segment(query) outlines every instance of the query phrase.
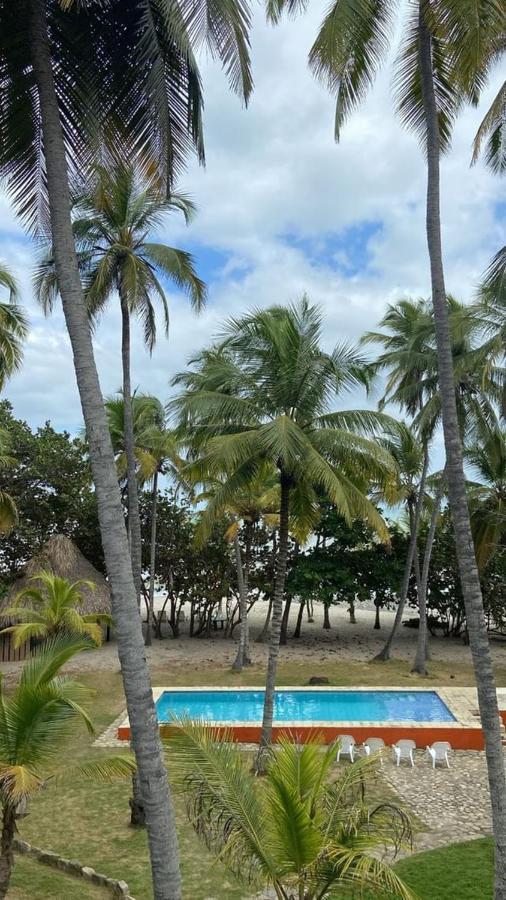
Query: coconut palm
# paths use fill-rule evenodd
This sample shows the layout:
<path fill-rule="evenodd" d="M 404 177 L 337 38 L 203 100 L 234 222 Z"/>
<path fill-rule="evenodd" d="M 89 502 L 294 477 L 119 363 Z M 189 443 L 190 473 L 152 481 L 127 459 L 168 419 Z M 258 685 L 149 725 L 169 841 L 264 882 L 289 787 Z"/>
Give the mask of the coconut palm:
<path fill-rule="evenodd" d="M 4 387 L 5 383 L 21 366 L 23 357 L 23 344 L 28 334 L 28 322 L 22 309 L 18 304 L 19 291 L 17 282 L 8 268 L 0 262 L 0 288 L 5 288 L 9 295 L 9 302 L 0 304 L 0 390 Z"/>
<path fill-rule="evenodd" d="M 470 467 L 480 477 L 480 482 L 469 484 L 469 494 L 471 514 L 471 521 L 477 561 L 480 571 L 484 570 L 492 555 L 497 551 L 506 535 L 506 433 L 498 422 L 495 429 L 483 427 L 477 431 L 475 442 L 465 448 L 465 458 Z"/>
<path fill-rule="evenodd" d="M 155 621 L 154 600 L 156 573 L 156 554 L 158 491 L 159 476 L 168 475 L 177 480 L 183 464 L 176 435 L 166 427 L 164 407 L 155 397 L 142 397 L 143 402 L 147 405 L 147 415 L 142 420 L 136 440 L 136 455 L 139 466 L 139 481 L 141 485 L 150 484 L 151 496 L 149 572 L 148 619 L 145 644 L 150 646 L 152 625 Z"/>
<path fill-rule="evenodd" d="M 131 758 L 126 756 L 104 757 L 77 765 L 68 749 L 69 734 L 78 723 L 82 723 L 93 734 L 94 728 L 84 704 L 91 698 L 93 692 L 69 676 L 61 673 L 62 667 L 77 653 L 89 649 L 94 644 L 87 640 L 60 636 L 49 639 L 33 658 L 24 665 L 17 688 L 6 695 L 0 680 L 0 801 L 3 817 L 0 844 L 0 899 L 7 895 L 14 862 L 13 846 L 17 819 L 30 798 L 52 781 L 64 778 L 74 782 L 79 776 L 108 781 L 130 776 L 135 767 Z"/>
<path fill-rule="evenodd" d="M 175 384 L 184 386 L 184 391 L 169 406 L 179 417 L 179 424 L 198 459 L 187 467 L 195 481 L 226 475 L 222 488 L 215 491 L 213 503 L 224 509 L 267 463 L 276 469 L 280 493 L 279 522 L 271 632 L 262 732 L 258 764 L 271 740 L 274 696 L 287 561 L 290 518 L 297 521 L 299 529 L 306 531 L 317 521 L 320 490 L 348 520 L 362 517 L 387 541 L 389 531 L 374 504 L 366 497 L 370 481 L 380 481 L 396 467 L 389 453 L 368 437 L 392 422 L 386 415 L 365 410 L 329 412 L 330 398 L 367 382 L 364 361 L 355 350 L 340 344 L 331 354 L 321 350 L 322 317 L 305 296 L 297 305 L 256 310 L 240 319 L 232 319 L 225 328 L 223 343 L 198 356 L 190 370 L 175 377 Z"/>
<path fill-rule="evenodd" d="M 386 488 L 378 493 L 378 498 L 385 501 L 391 506 L 402 506 L 405 510 L 409 527 L 409 542 L 394 623 L 384 647 L 375 658 L 382 661 L 390 659 L 393 642 L 401 623 L 408 594 L 412 566 L 417 564 L 417 541 L 420 521 L 426 496 L 426 485 L 429 463 L 428 453 L 417 435 L 408 426 L 381 440 L 382 445 L 386 448 L 397 464 L 396 478 L 388 481 Z"/>
<path fill-rule="evenodd" d="M 396 103 L 403 123 L 420 137 L 426 158 L 428 180 L 426 222 L 443 428 L 446 453 L 446 475 L 472 654 L 477 684 L 480 713 L 485 739 L 496 848 L 496 897 L 506 897 L 506 785 L 494 674 L 485 623 L 479 574 L 475 557 L 467 499 L 462 447 L 453 377 L 452 345 L 443 262 L 440 213 L 440 157 L 450 146 L 453 123 L 462 104 L 469 100 L 476 101 L 504 31 L 504 11 L 501 3 L 477 0 L 470 5 L 456 0 L 412 0 L 395 76 Z M 337 98 L 335 132 L 338 139 L 344 121 L 363 99 L 391 45 L 393 18 L 402 5 L 396 0 L 372 4 L 361 0 L 358 5 L 335 0 L 326 16 L 310 53 L 310 63 L 317 77 L 325 81 Z M 271 14 L 275 17 L 286 4 L 279 0 Z"/>
<path fill-rule="evenodd" d="M 303 744 L 285 737 L 267 759 L 265 779 L 255 778 L 231 734 L 226 736 L 203 724 L 178 721 L 167 745 L 168 758 L 180 790 L 185 796 L 192 825 L 225 867 L 251 889 L 272 888 L 278 900 L 317 900 L 357 893 L 380 897 L 412 898 L 412 893 L 384 860 L 385 847 L 395 851 L 410 843 L 411 827 L 405 813 L 389 801 L 368 800 L 367 790 L 374 778 L 376 759 L 363 758 L 335 774 L 336 743 L 323 748 L 317 736 Z"/>
<path fill-rule="evenodd" d="M 484 142 L 486 139 L 485 156 L 485 162 L 494 173 L 501 174 L 506 171 L 506 80 L 500 87 L 497 94 L 479 126 L 473 145 L 472 164 L 476 163 L 482 152 Z M 504 49 L 504 32 L 502 37 L 503 51 Z"/>
<path fill-rule="evenodd" d="M 439 386 L 433 315 L 428 301 L 404 299 L 389 307 L 380 324 L 381 331 L 367 332 L 362 341 L 381 345 L 382 351 L 372 365 L 372 372 L 386 372 L 387 378 L 384 395 L 380 401 L 380 408 L 389 403 L 396 403 L 411 416 L 428 464 L 430 443 L 435 432 L 441 423 L 441 398 Z M 454 382 L 460 432 L 464 440 L 481 422 L 495 422 L 495 404 L 500 398 L 502 373 L 498 366 L 490 366 L 490 353 L 481 345 L 483 326 L 475 314 L 475 309 L 449 296 L 447 300 L 450 322 L 454 368 Z M 421 674 L 426 674 L 426 622 L 425 618 L 427 581 L 434 534 L 445 485 L 445 478 L 438 478 L 435 499 L 432 508 L 421 573 L 417 571 L 418 602 L 421 609 L 416 659 L 413 669 Z M 378 659 L 389 659 L 392 645 L 401 622 L 405 596 L 402 591 L 392 630 Z M 410 558 L 417 564 L 416 541 L 422 509 L 422 504 L 413 517 L 417 525 L 408 550 L 407 566 Z M 425 499 L 425 486 L 418 499 Z"/>
<path fill-rule="evenodd" d="M 0 535 L 6 535 L 10 533 L 17 523 L 18 519 L 18 513 L 15 500 L 7 491 L 0 489 Z M 15 464 L 15 459 L 12 455 L 11 441 L 11 437 L 8 430 L 0 427 L 0 471 L 7 470 Z"/>
<path fill-rule="evenodd" d="M 2 633 L 12 633 L 14 647 L 19 647 L 26 641 L 33 639 L 41 641 L 62 633 L 79 636 L 87 634 L 98 647 L 102 642 L 102 624 L 111 624 L 111 617 L 105 613 L 81 614 L 77 608 L 83 601 L 82 586 L 94 591 L 93 581 L 81 580 L 71 582 L 48 571 L 41 571 L 31 577 L 32 586 L 26 588 L 18 594 L 13 605 L 3 610 L 0 615 L 4 619 L 17 619 L 18 623 L 2 629 Z"/>
<path fill-rule="evenodd" d="M 380 323 L 381 331 L 367 332 L 362 339 L 363 343 L 381 344 L 383 350 L 370 367 L 374 375 L 386 371 L 387 377 L 384 395 L 380 401 L 380 408 L 393 401 L 410 415 L 413 421 L 422 414 L 437 385 L 435 377 L 436 363 L 433 342 L 433 324 L 430 309 L 426 301 L 422 299 L 415 300 L 403 299 L 394 305 L 390 305 Z M 392 645 L 401 623 L 408 591 L 411 571 L 413 564 L 418 575 L 417 543 L 419 527 L 426 495 L 425 488 L 429 464 L 429 441 L 433 431 L 437 410 L 433 410 L 431 420 L 424 423 L 424 429 L 421 435 L 407 430 L 390 438 L 391 446 L 399 467 L 399 479 L 391 501 L 405 503 L 407 508 L 410 536 L 404 572 L 395 619 L 391 631 L 383 648 L 376 658 L 380 660 L 390 659 Z"/>
<path fill-rule="evenodd" d="M 232 86 L 247 99 L 252 87 L 248 51 L 249 9 L 243 0 L 222 3 L 166 4 L 153 0 L 123 0 L 111 3 L 61 3 L 56 0 L 23 0 L 17 4 L 0 4 L 0 70 L 7 73 L 10 88 L 3 91 L 0 107 L 0 172 L 20 215 L 31 230 L 50 228 L 61 299 L 72 350 L 79 393 L 87 432 L 105 559 L 112 590 L 113 610 L 134 750 L 146 801 L 147 821 L 155 900 L 179 900 L 181 892 L 176 830 L 165 768 L 163 763 L 140 622 L 112 450 L 88 322 L 72 228 L 71 199 L 74 190 L 88 173 L 90 158 L 95 156 L 97 137 L 112 135 L 112 146 L 120 146 L 125 134 L 134 153 L 158 160 L 170 186 L 192 145 L 202 158 L 201 86 L 192 48 L 205 41 L 223 63 Z"/>
<path fill-rule="evenodd" d="M 501 393 L 500 402 L 500 408 L 502 419 L 506 418 L 506 379 L 504 375 L 504 366 L 506 358 L 506 245 L 496 254 L 485 273 L 484 277 L 474 309 L 476 328 L 485 338 L 481 351 L 485 371 L 490 372 L 490 377 L 496 380 Z"/>
<path fill-rule="evenodd" d="M 124 423 L 122 431 L 126 461 L 129 532 L 134 578 L 140 603 L 142 556 L 131 382 L 131 315 L 137 316 L 142 323 L 144 340 L 149 352 L 153 350 L 156 339 L 155 300 L 161 302 L 167 334 L 169 322 L 168 301 L 159 277 L 163 274 L 188 294 L 195 309 L 200 309 L 205 299 L 205 285 L 196 275 L 192 254 L 147 238 L 165 222 L 166 215 L 177 210 L 189 220 L 194 208 L 189 199 L 174 193 L 167 197 L 157 170 L 143 175 L 139 168 L 119 163 L 111 171 L 102 166 L 96 168 L 91 189 L 76 204 L 73 226 L 81 273 L 84 283 L 89 315 L 93 321 L 117 293 L 121 311 L 121 345 L 123 380 L 122 388 Z M 53 250 L 49 247 L 40 262 L 35 280 L 37 296 L 47 314 L 52 310 L 58 295 Z"/>
<path fill-rule="evenodd" d="M 220 503 L 224 478 L 207 487 L 205 492 L 200 498 L 208 500 L 207 505 L 200 518 L 197 532 L 198 540 L 203 541 L 208 536 L 214 523 L 224 515 L 232 517 L 232 522 L 227 529 L 225 535 L 234 545 L 239 595 L 240 635 L 237 654 L 231 669 L 239 671 L 251 662 L 249 655 L 249 636 L 248 603 L 251 546 L 255 527 L 263 520 L 271 529 L 278 526 L 280 501 L 278 480 L 276 470 L 267 464 L 258 469 L 254 476 L 240 488 L 224 507 Z M 244 561 L 240 543 L 240 531 L 244 532 Z"/>
<path fill-rule="evenodd" d="M 163 406 L 155 396 L 134 392 L 132 399 L 132 419 L 134 438 L 134 456 L 136 464 L 136 483 L 143 485 L 151 483 L 151 520 L 148 611 L 148 624 L 145 641 L 148 646 L 151 642 L 151 624 L 154 620 L 154 596 L 155 576 L 158 479 L 161 474 L 170 474 L 176 478 L 182 465 L 178 452 L 176 437 L 165 425 L 165 414 Z M 106 409 L 112 441 L 117 463 L 118 474 L 122 480 L 127 473 L 127 462 L 125 450 L 124 407 L 123 395 L 106 399 Z"/>

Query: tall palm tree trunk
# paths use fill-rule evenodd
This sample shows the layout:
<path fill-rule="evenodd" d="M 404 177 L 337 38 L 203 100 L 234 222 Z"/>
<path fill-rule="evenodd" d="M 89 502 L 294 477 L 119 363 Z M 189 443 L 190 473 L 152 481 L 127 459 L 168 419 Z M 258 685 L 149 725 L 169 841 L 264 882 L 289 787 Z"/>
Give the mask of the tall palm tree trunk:
<path fill-rule="evenodd" d="M 237 533 L 234 540 L 234 545 L 239 595 L 240 625 L 240 631 L 239 644 L 236 657 L 232 665 L 233 671 L 241 671 L 246 662 L 247 628 L 248 630 L 248 597 L 239 538 L 239 534 Z"/>
<path fill-rule="evenodd" d="M 300 638 L 302 625 L 303 614 L 305 606 L 306 601 L 303 599 L 299 599 L 299 608 L 297 616 L 296 624 L 293 635 L 294 638 Z"/>
<path fill-rule="evenodd" d="M 265 762 L 266 752 L 271 743 L 272 735 L 276 675 L 278 662 L 283 608 L 283 599 L 287 566 L 288 550 L 290 483 L 289 479 L 282 472 L 281 477 L 280 514 L 278 547 L 272 609 L 271 631 L 266 681 L 261 739 L 255 766 L 257 772 L 263 772 L 265 768 Z"/>
<path fill-rule="evenodd" d="M 31 0 L 29 9 L 31 52 L 40 105 L 53 245 L 59 289 L 73 353 L 76 376 L 87 433 L 93 477 L 96 490 L 100 528 L 112 596 L 112 607 L 132 738 L 145 805 L 155 900 L 181 900 L 181 886 L 178 848 L 174 817 L 148 671 L 144 655 L 143 642 L 112 446 L 94 356 L 87 314 L 82 291 L 72 229 L 68 173 L 57 98 L 54 85 L 45 0 Z"/>
<path fill-rule="evenodd" d="M 135 443 L 132 401 L 131 374 L 130 312 L 128 301 L 120 280 L 118 287 L 121 308 L 122 324 L 121 351 L 122 355 L 123 397 L 123 433 L 127 470 L 128 523 L 129 527 L 131 562 L 138 604 L 140 608 L 142 557 L 142 548 L 135 450 Z"/>
<path fill-rule="evenodd" d="M 13 844 L 16 827 L 16 808 L 11 804 L 4 804 L 2 811 L 2 827 L 0 839 L 0 896 L 1 900 L 6 897 L 10 883 L 14 861 Z"/>
<path fill-rule="evenodd" d="M 393 625 L 383 649 L 373 658 L 379 661 L 388 661 L 391 657 L 391 649 L 395 638 L 401 624 L 409 588 L 409 582 L 416 552 L 419 527 L 425 492 L 425 487 L 429 463 L 428 448 L 425 446 L 423 467 L 420 481 L 419 490 L 414 511 L 410 506 L 410 538 L 397 609 Z"/>
<path fill-rule="evenodd" d="M 451 345 L 442 254 L 440 214 L 440 147 L 439 126 L 433 75 L 431 38 L 426 22 L 429 11 L 427 0 L 421 0 L 419 10 L 419 49 L 422 96 L 426 118 L 428 179 L 427 190 L 427 238 L 430 261 L 432 293 L 438 361 L 439 382 L 441 394 L 449 499 L 455 535 L 457 556 L 478 695 L 479 708 L 484 735 L 495 845 L 495 900 L 506 900 L 506 781 L 495 680 L 485 622 L 479 575 L 476 563 L 466 495 L 462 448 L 458 420 L 454 384 Z"/>
<path fill-rule="evenodd" d="M 150 646 L 152 642 L 152 631 L 155 621 L 154 606 L 156 559 L 157 518 L 158 496 L 158 468 L 154 472 L 153 479 L 151 501 L 151 518 L 150 551 L 149 584 L 147 626 L 145 640 L 145 645 Z"/>
<path fill-rule="evenodd" d="M 426 664 L 428 657 L 427 599 L 428 578 L 435 535 L 440 512 L 445 483 L 445 473 L 443 473 L 437 488 L 424 550 L 424 554 L 418 592 L 419 618 L 419 627 L 415 659 L 412 671 L 424 676 L 428 674 Z"/>

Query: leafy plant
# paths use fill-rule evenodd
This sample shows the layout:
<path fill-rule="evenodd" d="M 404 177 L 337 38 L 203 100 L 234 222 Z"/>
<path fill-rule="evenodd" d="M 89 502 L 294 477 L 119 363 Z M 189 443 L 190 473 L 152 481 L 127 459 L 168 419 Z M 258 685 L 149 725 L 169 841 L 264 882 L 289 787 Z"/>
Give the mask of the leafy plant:
<path fill-rule="evenodd" d="M 412 894 L 382 857 L 381 852 L 386 846 L 395 851 L 410 844 L 411 828 L 407 815 L 395 804 L 379 800 L 367 801 L 367 788 L 373 778 L 376 766 L 375 758 L 364 758 L 343 769 L 335 770 L 336 743 L 324 748 L 316 733 L 308 743 L 300 744 L 287 736 L 267 756 L 265 778 L 254 777 L 244 753 L 234 742 L 231 734 L 220 732 L 204 724 L 178 719 L 167 743 L 168 755 L 177 786 L 186 794 L 189 817 L 197 832 L 218 855 L 220 862 L 242 880 L 258 887 L 272 886 L 278 900 L 320 900 L 339 896 L 347 890 L 371 891 L 374 897 L 413 898 Z"/>

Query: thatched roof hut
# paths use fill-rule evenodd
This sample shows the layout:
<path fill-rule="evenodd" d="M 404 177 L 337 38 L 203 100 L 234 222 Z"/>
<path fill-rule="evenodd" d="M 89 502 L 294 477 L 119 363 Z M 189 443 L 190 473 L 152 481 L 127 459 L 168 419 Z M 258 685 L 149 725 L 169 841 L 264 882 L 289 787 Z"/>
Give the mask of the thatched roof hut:
<path fill-rule="evenodd" d="M 6 593 L 0 600 L 0 610 L 12 606 L 18 594 L 27 587 L 37 586 L 37 582 L 30 581 L 30 577 L 41 571 L 45 570 L 72 582 L 83 579 L 91 582 L 96 586 L 93 590 L 84 585 L 81 590 L 83 599 L 79 609 L 82 614 L 105 613 L 111 614 L 111 597 L 109 585 L 103 575 L 97 571 L 70 539 L 62 535 L 56 535 L 48 540 L 37 554 L 29 560 L 25 567 L 23 575 L 14 582 Z"/>

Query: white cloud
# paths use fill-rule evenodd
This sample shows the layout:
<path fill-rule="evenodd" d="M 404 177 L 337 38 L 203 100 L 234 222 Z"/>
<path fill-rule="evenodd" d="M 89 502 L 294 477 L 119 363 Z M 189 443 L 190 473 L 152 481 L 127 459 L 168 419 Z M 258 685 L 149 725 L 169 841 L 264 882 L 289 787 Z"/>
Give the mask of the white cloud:
<path fill-rule="evenodd" d="M 230 93 L 218 64 L 208 61 L 204 65 L 207 164 L 205 171 L 192 164 L 181 186 L 195 199 L 200 212 L 189 230 L 172 218 L 163 237 L 172 242 L 200 248 L 204 264 L 209 248 L 224 254 L 225 263 L 210 283 L 209 308 L 198 318 L 191 313 L 184 298 L 171 296 L 171 331 L 168 343 L 161 334 L 152 359 L 144 352 L 139 329 L 134 329 L 133 384 L 166 398 L 170 376 L 183 367 L 187 357 L 209 341 L 223 318 L 253 306 L 293 300 L 305 290 L 326 312 L 325 342 L 354 339 L 377 322 L 386 304 L 403 295 L 427 295 L 429 279 L 424 230 L 425 171 L 422 154 L 414 137 L 404 131 L 394 115 L 390 89 L 391 69 L 385 67 L 364 106 L 347 122 L 338 147 L 333 140 L 334 101 L 309 73 L 305 59 L 325 4 L 314 3 L 306 15 L 272 29 L 258 10 L 252 35 L 255 88 L 248 110 Z M 504 185 L 480 165 L 469 169 L 470 145 L 479 119 L 500 78 L 497 72 L 479 110 L 465 109 L 457 124 L 452 152 L 442 164 L 442 217 L 448 290 L 465 299 L 471 298 L 475 284 L 491 256 L 504 240 L 502 225 L 495 216 L 495 206 L 504 194 Z M 37 424 L 50 417 L 55 425 L 79 429 L 80 411 L 68 341 L 61 313 L 46 321 L 30 302 L 33 329 L 23 370 L 6 388 L 18 414 Z M 381 222 L 381 229 L 369 239 L 370 266 L 347 278 L 342 263 L 350 257 L 345 243 L 327 256 L 305 252 L 307 241 L 324 249 L 329 238 L 366 222 Z M 104 393 L 115 391 L 120 384 L 119 315 L 112 307 L 96 330 L 95 347 Z M 0 200 L 0 257 L 8 260 L 22 278 L 28 298 L 31 260 L 29 249 L 4 200 Z M 288 242 L 288 234 L 301 242 Z"/>

